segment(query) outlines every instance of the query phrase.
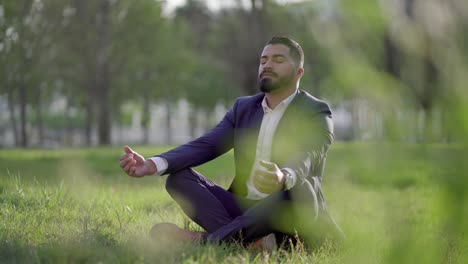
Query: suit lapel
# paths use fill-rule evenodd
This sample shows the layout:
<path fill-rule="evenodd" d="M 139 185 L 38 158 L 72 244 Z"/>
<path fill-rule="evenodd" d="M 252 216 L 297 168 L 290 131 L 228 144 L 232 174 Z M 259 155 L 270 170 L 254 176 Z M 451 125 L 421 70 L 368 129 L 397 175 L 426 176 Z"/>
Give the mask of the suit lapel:
<path fill-rule="evenodd" d="M 264 113 L 261 104 L 261 100 L 251 105 L 242 111 L 244 112 L 238 114 L 243 118 L 238 124 L 236 131 L 235 149 L 236 161 L 236 176 L 230 190 L 241 196 L 247 195 L 246 182 L 249 176 L 255 159 L 258 136 Z"/>
<path fill-rule="evenodd" d="M 260 129 L 261 123 L 263 118 L 264 112 L 262 107 L 261 104 L 257 104 L 253 112 L 253 114 L 251 120 L 251 128 L 257 132 L 257 135 Z"/>
<path fill-rule="evenodd" d="M 286 153 L 293 147 L 291 144 L 292 142 L 288 139 L 294 139 L 298 128 L 296 117 L 298 116 L 303 94 L 299 91 L 295 97 L 291 102 L 283 114 L 279 122 L 274 135 L 273 138 L 271 150 L 271 161 L 276 162 L 282 163 L 288 154 Z"/>

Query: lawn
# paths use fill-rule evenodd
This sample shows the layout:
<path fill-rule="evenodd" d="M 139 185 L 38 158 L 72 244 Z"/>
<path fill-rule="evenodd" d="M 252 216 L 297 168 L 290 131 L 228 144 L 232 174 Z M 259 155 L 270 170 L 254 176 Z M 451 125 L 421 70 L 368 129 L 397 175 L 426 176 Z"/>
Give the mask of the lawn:
<path fill-rule="evenodd" d="M 299 263 L 468 263 L 468 181 L 466 177 L 468 149 L 460 145 L 417 145 L 382 143 L 336 143 L 329 152 L 323 186 L 329 210 L 349 238 L 342 244 L 327 243 L 313 250 L 299 246 L 290 250 L 281 250 L 269 256 L 235 245 L 181 245 L 176 247 L 148 239 L 148 231 L 153 224 L 160 222 L 172 222 L 190 229 L 199 228 L 186 218 L 164 189 L 165 177 L 152 176 L 140 179 L 130 178 L 120 171 L 118 160 L 121 153 L 121 148 L 66 149 L 62 150 L 0 150 L 0 263 L 36 263 L 40 262 L 67 263 L 83 262 L 104 263 L 272 263 L 280 262 Z M 196 169 L 224 187 L 228 185 L 233 175 L 232 153 L 229 153 Z M 161 152 L 164 148 L 134 146 L 134 149 L 147 156 Z"/>

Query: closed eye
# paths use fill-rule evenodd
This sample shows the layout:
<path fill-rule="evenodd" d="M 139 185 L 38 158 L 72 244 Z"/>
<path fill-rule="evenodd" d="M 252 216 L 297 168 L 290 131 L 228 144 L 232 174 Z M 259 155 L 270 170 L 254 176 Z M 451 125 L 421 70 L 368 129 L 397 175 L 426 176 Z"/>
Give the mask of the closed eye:
<path fill-rule="evenodd" d="M 274 62 L 279 63 L 283 63 L 285 61 L 285 57 L 282 55 L 277 55 L 273 56 L 273 58 Z"/>
<path fill-rule="evenodd" d="M 285 56 L 280 54 L 275 54 L 277 55 L 273 55 L 272 58 L 273 62 L 278 63 L 282 63 L 286 61 L 286 57 Z M 263 65 L 269 60 L 269 57 L 265 56 L 262 56 L 260 60 L 260 64 Z"/>

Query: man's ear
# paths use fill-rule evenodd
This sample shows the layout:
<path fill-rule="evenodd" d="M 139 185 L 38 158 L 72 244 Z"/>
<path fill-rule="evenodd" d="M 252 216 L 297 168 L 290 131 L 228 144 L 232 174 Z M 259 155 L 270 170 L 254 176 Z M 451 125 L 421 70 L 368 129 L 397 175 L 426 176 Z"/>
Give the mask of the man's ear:
<path fill-rule="evenodd" d="M 299 67 L 298 69 L 297 67 L 297 75 L 299 79 L 302 78 L 302 77 L 304 73 L 304 68 L 303 67 Z"/>

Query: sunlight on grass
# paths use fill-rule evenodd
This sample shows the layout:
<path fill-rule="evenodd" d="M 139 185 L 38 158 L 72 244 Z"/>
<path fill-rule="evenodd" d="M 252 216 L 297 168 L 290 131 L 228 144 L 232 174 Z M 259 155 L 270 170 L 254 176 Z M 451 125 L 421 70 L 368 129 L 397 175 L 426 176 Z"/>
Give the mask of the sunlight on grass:
<path fill-rule="evenodd" d="M 418 145 L 402 146 L 386 144 L 338 144 L 330 151 L 324 182 L 324 192 L 331 213 L 347 235 L 347 240 L 342 244 L 327 243 L 312 250 L 299 246 L 289 250 L 281 250 L 270 256 L 265 256 L 236 245 L 181 245 L 176 247 L 149 239 L 148 233 L 153 223 L 172 222 L 195 231 L 201 229 L 186 218 L 164 189 L 165 177 L 131 178 L 123 174 L 118 166 L 119 149 L 87 149 L 55 151 L 24 150 L 0 151 L 1 178 L 0 188 L 0 262 L 121 262 L 168 263 L 172 262 L 229 263 L 273 263 L 277 262 L 300 263 L 425 263 L 463 263 L 467 258 L 467 241 L 463 235 L 467 230 L 466 220 L 468 216 L 466 192 L 453 190 L 464 190 L 466 165 L 459 158 L 466 154 L 466 147 L 451 145 Z M 232 152 L 210 164 L 197 169 L 218 182 L 228 185 L 233 173 L 231 165 Z M 159 149 L 142 148 L 148 154 Z"/>

